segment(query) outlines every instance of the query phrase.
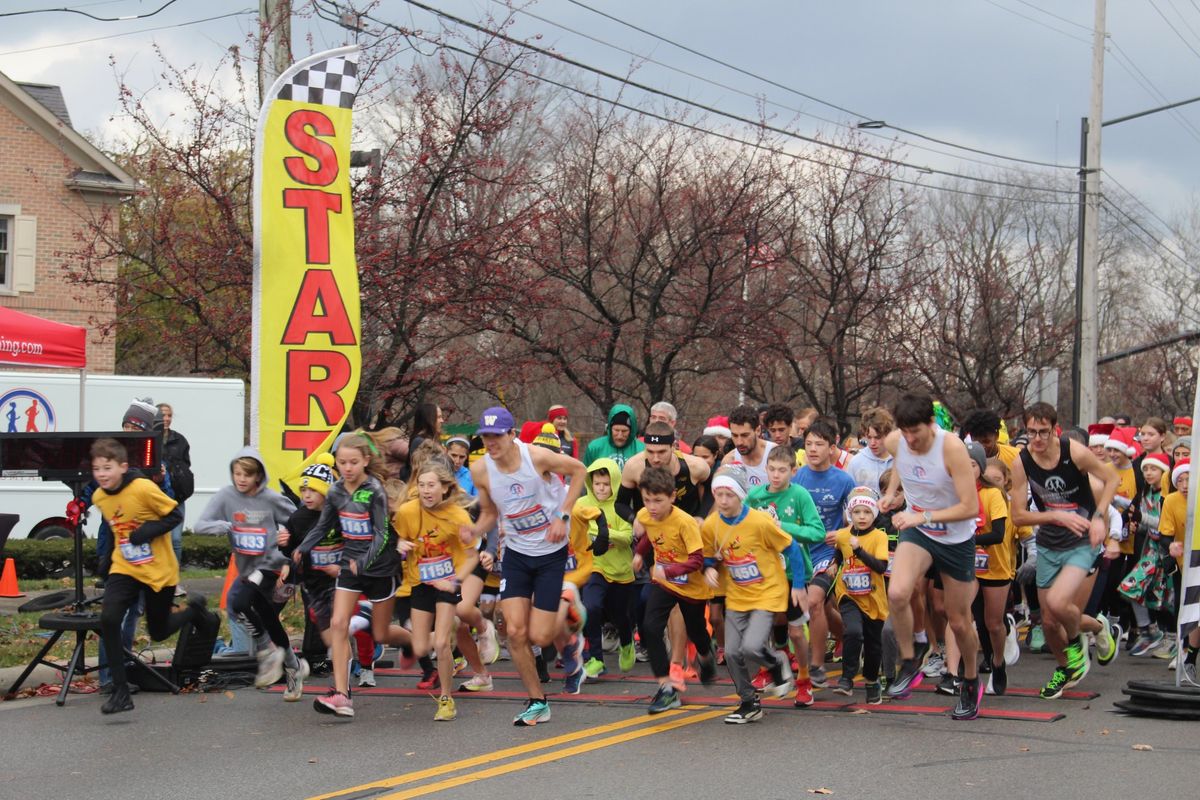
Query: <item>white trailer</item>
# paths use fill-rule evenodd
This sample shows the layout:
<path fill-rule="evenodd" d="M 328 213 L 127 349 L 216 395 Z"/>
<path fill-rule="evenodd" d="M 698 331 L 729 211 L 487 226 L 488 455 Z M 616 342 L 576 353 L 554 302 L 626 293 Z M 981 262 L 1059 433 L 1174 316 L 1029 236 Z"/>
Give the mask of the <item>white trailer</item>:
<path fill-rule="evenodd" d="M 186 502 L 186 527 L 190 528 L 214 493 L 230 481 L 229 462 L 245 440 L 245 386 L 242 380 L 143 376 L 87 375 L 82 394 L 79 374 L 0 370 L 0 432 L 119 431 L 124 412 L 134 398 L 150 398 L 154 404 L 166 402 L 174 408 L 174 428 L 189 440 L 196 493 Z M 21 515 L 11 538 L 50 538 L 69 535 L 64 513 L 72 494 L 64 484 L 20 479 L 0 479 L 0 511 Z M 98 514 L 90 512 L 86 532 L 94 538 L 98 524 Z M 84 397 L 81 429 L 80 394 Z"/>

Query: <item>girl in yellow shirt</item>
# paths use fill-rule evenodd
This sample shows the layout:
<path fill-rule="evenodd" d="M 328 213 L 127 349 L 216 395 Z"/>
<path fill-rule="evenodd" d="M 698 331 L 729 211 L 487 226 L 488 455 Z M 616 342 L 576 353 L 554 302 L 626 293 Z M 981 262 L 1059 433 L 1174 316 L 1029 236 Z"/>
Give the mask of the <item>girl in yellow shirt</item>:
<path fill-rule="evenodd" d="M 884 576 L 888 566 L 888 541 L 886 532 L 877 526 L 878 502 L 876 493 L 868 487 L 856 487 L 849 495 L 847 505 L 851 525 L 836 532 L 834 560 L 839 566 L 835 582 L 835 597 L 843 624 L 843 673 L 833 691 L 848 697 L 852 694 L 862 655 L 862 672 L 866 685 L 866 703 L 875 705 L 882 703 L 882 689 L 878 678 L 882 654 L 882 629 L 888 614 L 887 591 Z"/>

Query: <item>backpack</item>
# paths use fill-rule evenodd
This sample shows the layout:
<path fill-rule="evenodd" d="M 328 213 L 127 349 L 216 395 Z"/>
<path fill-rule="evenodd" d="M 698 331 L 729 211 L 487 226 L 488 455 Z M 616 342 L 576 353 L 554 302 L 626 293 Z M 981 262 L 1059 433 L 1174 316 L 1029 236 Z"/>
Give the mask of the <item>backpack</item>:
<path fill-rule="evenodd" d="M 173 492 L 174 499 L 179 503 L 183 503 L 193 495 L 195 488 L 194 476 L 190 468 L 186 464 L 176 461 L 167 461 L 165 465 Z"/>

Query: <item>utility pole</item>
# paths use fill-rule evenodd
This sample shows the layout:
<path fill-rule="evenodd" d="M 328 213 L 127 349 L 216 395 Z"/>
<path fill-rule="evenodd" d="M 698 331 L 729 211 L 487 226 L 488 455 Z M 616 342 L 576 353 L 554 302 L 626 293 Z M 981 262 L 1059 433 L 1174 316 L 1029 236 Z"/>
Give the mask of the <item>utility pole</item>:
<path fill-rule="evenodd" d="M 259 0 L 260 53 L 258 61 L 258 83 L 260 105 L 263 101 L 266 93 L 274 82 L 292 63 L 292 55 L 290 46 L 291 34 L 291 0 Z"/>
<path fill-rule="evenodd" d="M 1082 268 L 1079 275 L 1078 330 L 1079 363 L 1075 402 L 1075 425 L 1085 425 L 1097 420 L 1097 361 L 1099 353 L 1098 306 L 1098 228 L 1100 195 L 1101 144 L 1105 31 L 1105 0 L 1095 0 L 1091 100 L 1086 129 L 1086 160 L 1084 168 L 1086 202 L 1083 224 Z"/>

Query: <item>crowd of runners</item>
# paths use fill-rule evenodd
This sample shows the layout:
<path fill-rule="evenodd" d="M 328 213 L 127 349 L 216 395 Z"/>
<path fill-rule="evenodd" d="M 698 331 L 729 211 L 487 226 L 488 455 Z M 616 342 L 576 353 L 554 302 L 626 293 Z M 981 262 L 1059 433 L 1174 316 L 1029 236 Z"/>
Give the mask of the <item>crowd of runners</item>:
<path fill-rule="evenodd" d="M 416 686 L 437 696 L 435 721 L 456 718 L 455 694 L 493 692 L 492 664 L 509 657 L 529 697 L 513 724 L 528 727 L 551 719 L 546 690 L 577 695 L 612 669 L 626 673 L 645 660 L 658 685 L 646 710 L 653 715 L 679 706 L 688 682 L 712 683 L 724 666 L 741 701 L 725 723 L 760 720 L 763 696 L 809 707 L 818 688 L 873 704 L 906 697 L 926 679 L 955 700 L 953 719 L 975 719 L 987 694 L 1004 695 L 1010 687 L 1007 671 L 1024 650 L 1052 653 L 1056 665 L 1038 694 L 1051 701 L 1126 650 L 1132 657 L 1159 657 L 1194 683 L 1198 638 L 1175 643 L 1189 468 L 1191 419 L 1103 420 L 1087 430 L 1060 428 L 1054 407 L 1040 402 L 1024 410 L 1014 436 L 992 410 L 976 409 L 956 422 L 927 395 L 904 395 L 892 409 L 868 408 L 850 438 L 812 409 L 739 406 L 689 443 L 678 437 L 674 406 L 656 402 L 643 431 L 632 407 L 617 404 L 609 413 L 605 432 L 581 449 L 562 405 L 520 427 L 505 407 L 486 409 L 473 437 L 443 436 L 441 410 L 426 404 L 408 436 L 394 428 L 343 434 L 329 453 L 279 493 L 270 487 L 261 456 L 248 447 L 231 461 L 231 483 L 209 502 L 195 532 L 229 536 L 238 575 L 227 595 L 228 612 L 253 640 L 259 688 L 285 682 L 284 700 L 298 702 L 312 677 L 309 661 L 295 652 L 280 618 L 281 603 L 298 586 L 308 621 L 326 646 L 331 685 L 312 702 L 318 712 L 354 717 L 353 686 L 372 686 L 383 649 L 394 646 L 401 669 L 421 668 Z M 220 620 L 194 592 L 183 609 L 172 607 L 179 566 L 168 536 L 180 514 L 155 484 L 131 473 L 120 443 L 102 439 L 93 447 L 94 502 L 114 531 L 102 617 L 105 649 L 118 653 L 128 610 L 142 600 L 151 637 L 161 639 L 189 623 L 214 631 Z M 123 665 L 115 664 L 105 714 L 133 709 Z M 825 671 L 834 661 L 841 665 L 836 682 Z"/>

